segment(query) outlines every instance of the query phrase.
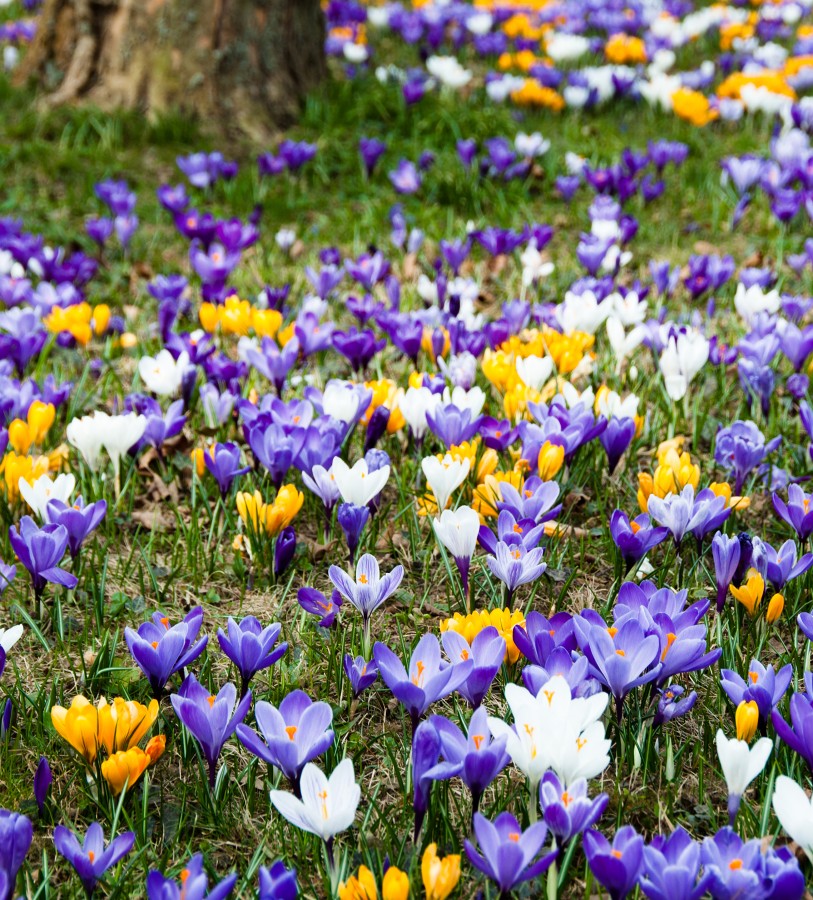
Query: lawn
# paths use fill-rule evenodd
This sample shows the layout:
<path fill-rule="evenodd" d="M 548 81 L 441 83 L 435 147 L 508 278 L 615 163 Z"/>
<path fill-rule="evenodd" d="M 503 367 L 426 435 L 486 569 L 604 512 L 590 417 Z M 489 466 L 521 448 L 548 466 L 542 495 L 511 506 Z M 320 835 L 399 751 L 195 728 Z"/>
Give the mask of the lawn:
<path fill-rule="evenodd" d="M 88 888 L 54 828 L 132 835 L 132 848 L 97 878 L 96 896 L 163 897 L 155 871 L 204 891 L 189 858 L 200 852 L 211 886 L 234 873 L 233 896 L 291 897 L 275 860 L 295 870 L 300 897 L 373 898 L 353 877 L 365 865 L 386 900 L 412 896 L 652 896 L 802 896 L 812 854 L 810 661 L 811 613 L 809 372 L 813 252 L 805 256 L 813 208 L 806 81 L 785 64 L 781 91 L 723 97 L 726 72 L 752 71 L 767 43 L 806 58 L 808 15 L 777 32 L 763 6 L 754 6 L 753 34 L 724 49 L 739 8 L 676 50 L 675 70 L 709 122 L 618 89 L 603 102 L 576 107 L 580 73 L 607 61 L 596 6 L 569 0 L 551 25 L 541 4 L 525 3 L 540 58 L 554 31 L 582 15 L 597 47 L 558 64 L 563 110 L 491 99 L 485 86 L 512 68 L 454 35 L 473 7 L 453 4 L 439 46 L 404 40 L 397 27 L 346 25 L 355 4 L 331 3 L 330 78 L 273 147 L 220 139 L 205 123 L 73 107 L 42 112 L 34 90 L 0 74 L 0 385 L 3 529 L 1 627 L 24 626 L 4 658 L 0 805 L 33 823 L 26 861 L 0 858 L 0 896 L 80 897 Z M 301 722 L 269 708 L 306 703 L 297 690 L 323 705 L 312 761 L 327 775 L 351 765 L 360 790 L 358 809 L 327 843 L 297 825 L 293 792 L 320 802 Z M 513 875 L 556 848 L 523 884 L 486 877 L 471 860 L 483 846 L 484 820 L 510 812 L 534 848 L 520 865 L 506 836 L 500 858 Z M 485 731 L 466 752 L 509 753 L 473 800 L 448 742 L 475 717 Z M 249 615 L 269 627 L 256 672 L 241 672 L 226 631 Z M 604 813 L 563 837 L 543 786 L 565 812 L 582 774 Z M 460 87 L 425 82 L 430 54 L 458 57 L 474 76 Z M 430 844 L 441 857 L 460 855 L 460 881 L 421 871 Z M 688 873 L 686 892 L 657 893 L 665 861 Z M 763 159 L 759 175 L 743 189 L 723 161 Z M 397 66 L 425 95 L 408 103 L 403 85 L 377 77 L 380 65 Z M 506 12 L 489 27 L 521 50 L 522 29 Z M 677 863 L 662 844 L 680 826 L 695 843 Z M 75 697 L 144 703 L 105 711 L 75 706 Z M 288 738 L 302 756 L 290 770 L 253 752 L 284 755 Z M 384 153 L 368 173 L 358 142 L 376 138 Z M 601 751 L 580 770 L 578 752 L 600 732 Z M 270 751 L 253 733 L 266 720 L 279 732 Z M 749 754 L 754 776 L 738 786 L 732 767 Z M 652 55 L 657 27 L 631 21 Z M 0 24 L 18 22 L 25 12 L 14 3 L 0 9 Z M 454 541 L 479 530 L 477 550 L 461 551 Z M 768 97 L 787 100 L 783 116 L 764 111 Z M 369 64 L 351 66 L 354 48 L 369 46 Z M 428 636 L 439 638 L 450 662 L 435 660 Z M 347 785 L 331 821 L 354 804 Z M 416 654 L 400 685 L 392 654 L 407 663 Z M 101 516 L 90 529 L 79 496 Z M 460 142 L 473 142 L 474 162 L 463 162 Z M 711 79 L 698 76 L 703 60 L 718 64 Z M 632 59 L 640 84 L 656 79 Z M 396 191 L 398 170 L 416 190 Z M 669 6 L 685 22 L 693 4 Z M 186 204 L 166 187 L 184 184 Z M 433 4 L 414 4 L 428 22 Z"/>

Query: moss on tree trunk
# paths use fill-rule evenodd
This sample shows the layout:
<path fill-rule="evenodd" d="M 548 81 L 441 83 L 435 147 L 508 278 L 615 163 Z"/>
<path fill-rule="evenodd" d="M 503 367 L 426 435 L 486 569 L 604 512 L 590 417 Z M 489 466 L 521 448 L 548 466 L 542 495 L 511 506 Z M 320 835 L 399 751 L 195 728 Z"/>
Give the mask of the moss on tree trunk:
<path fill-rule="evenodd" d="M 324 57 L 324 19 L 319 0 L 45 0 L 35 38 L 18 71 L 18 82 L 34 79 L 44 88 L 42 103 L 47 106 L 86 102 L 108 110 L 116 108 L 139 109 L 150 117 L 172 109 L 194 114 L 213 130 L 263 139 L 275 129 L 290 124 L 298 114 L 304 94 L 318 85 L 327 70 Z"/>

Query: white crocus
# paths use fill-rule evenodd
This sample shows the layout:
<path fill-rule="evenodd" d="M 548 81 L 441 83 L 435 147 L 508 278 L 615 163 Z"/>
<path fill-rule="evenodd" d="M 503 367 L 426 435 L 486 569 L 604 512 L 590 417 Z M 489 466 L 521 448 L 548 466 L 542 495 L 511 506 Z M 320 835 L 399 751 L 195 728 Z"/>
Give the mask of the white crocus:
<path fill-rule="evenodd" d="M 750 748 L 747 742 L 735 738 L 727 739 L 722 730 L 718 729 L 716 737 L 716 743 L 719 760 L 727 786 L 729 797 L 729 819 L 733 822 L 739 807 L 740 798 L 751 783 L 764 769 L 772 749 L 772 741 L 768 738 L 761 738 Z"/>
<path fill-rule="evenodd" d="M 462 506 L 456 510 L 443 510 L 439 518 L 433 520 L 433 529 L 438 540 L 449 552 L 455 560 L 470 560 L 475 550 L 480 526 L 480 518 L 476 511 L 468 506 Z"/>
<path fill-rule="evenodd" d="M 540 391 L 550 378 L 553 372 L 553 360 L 549 357 L 540 357 L 532 355 L 524 358 L 518 358 L 515 365 L 518 376 L 526 386 L 536 391 Z"/>
<path fill-rule="evenodd" d="M 599 302 L 595 294 L 589 290 L 579 294 L 568 291 L 563 301 L 555 308 L 555 315 L 564 333 L 568 335 L 578 331 L 594 334 L 613 310 L 613 305 Z"/>
<path fill-rule="evenodd" d="M 24 632 L 24 627 L 21 623 L 6 629 L 0 629 L 0 645 L 5 653 L 8 653 L 22 636 Z"/>
<path fill-rule="evenodd" d="M 529 287 L 541 279 L 545 278 L 552 274 L 555 268 L 553 263 L 545 260 L 543 256 L 536 246 L 534 242 L 530 242 L 521 255 L 522 271 L 522 283 L 525 288 Z"/>
<path fill-rule="evenodd" d="M 99 466 L 104 437 L 110 428 L 111 417 L 106 413 L 96 410 L 93 414 L 72 420 L 67 426 L 66 433 L 68 442 L 79 451 L 91 471 L 96 472 Z"/>
<path fill-rule="evenodd" d="M 773 808 L 782 827 L 792 840 L 801 847 L 813 864 L 813 802 L 803 787 L 789 777 L 782 775 L 777 778 L 773 796 Z"/>
<path fill-rule="evenodd" d="M 443 405 L 452 404 L 460 410 L 469 410 L 473 419 L 480 415 L 484 406 L 486 397 L 484 392 L 479 386 L 475 386 L 468 390 L 460 386 L 455 386 L 451 391 L 447 387 L 443 393 Z"/>
<path fill-rule="evenodd" d="M 361 458 L 350 468 L 342 458 L 336 457 L 332 463 L 331 471 L 340 495 L 345 503 L 349 503 L 359 507 L 367 506 L 381 491 L 388 481 L 391 470 L 389 464 L 371 472 L 365 459 Z"/>
<path fill-rule="evenodd" d="M 623 419 L 637 417 L 639 398 L 634 394 L 628 394 L 623 400 L 617 392 L 610 390 L 599 391 L 596 403 L 597 411 L 600 415 L 608 419 L 612 418 Z"/>
<path fill-rule="evenodd" d="M 515 148 L 520 155 L 527 158 L 535 158 L 543 155 L 550 149 L 551 143 L 538 132 L 527 134 L 523 132 L 519 132 L 515 137 L 514 144 Z"/>
<path fill-rule="evenodd" d="M 551 766 L 550 741 L 546 740 L 544 719 L 542 710 L 531 693 L 525 688 L 510 682 L 505 689 L 506 700 L 513 716 L 514 724 L 513 728 L 504 721 L 496 717 L 489 716 L 488 721 L 489 727 L 494 738 L 506 737 L 506 750 L 515 766 L 529 779 L 532 797 L 543 775 Z"/>
<path fill-rule="evenodd" d="M 608 318 L 606 324 L 606 333 L 616 360 L 616 373 L 620 373 L 624 362 L 630 355 L 643 341 L 646 336 L 646 329 L 642 326 L 637 326 L 627 333 L 621 320 L 614 315 Z"/>
<path fill-rule="evenodd" d="M 756 283 L 747 288 L 744 284 L 738 283 L 734 301 L 736 311 L 747 324 L 758 314 L 764 312 L 774 314 L 779 311 L 780 301 L 779 291 L 775 290 L 766 292 Z"/>
<path fill-rule="evenodd" d="M 427 71 L 444 86 L 455 89 L 462 88 L 471 80 L 473 73 L 463 67 L 455 57 L 434 55 L 429 57 L 426 62 Z"/>
<path fill-rule="evenodd" d="M 108 417 L 108 425 L 103 434 L 102 443 L 112 461 L 117 486 L 119 479 L 121 457 L 127 453 L 142 437 L 147 425 L 147 418 L 143 415 L 130 412 L 130 413 Z"/>
<path fill-rule="evenodd" d="M 466 458 L 461 461 L 453 458 L 450 454 L 446 454 L 442 461 L 434 456 L 429 456 L 423 459 L 421 465 L 429 487 L 436 499 L 439 511 L 444 511 L 454 491 L 465 481 L 470 469 L 470 460 Z"/>
<path fill-rule="evenodd" d="M 46 520 L 47 505 L 50 500 L 58 500 L 68 505 L 76 483 L 74 475 L 70 474 L 60 474 L 54 479 L 45 473 L 30 484 L 24 477 L 19 480 L 19 490 L 22 497 L 34 513 L 42 520 Z"/>
<path fill-rule="evenodd" d="M 143 357 L 138 363 L 138 372 L 147 389 L 153 393 L 162 396 L 170 396 L 176 394 L 180 388 L 185 373 L 191 367 L 188 353 L 184 350 L 176 360 L 168 349 L 163 349 L 154 357 Z"/>
<path fill-rule="evenodd" d="M 425 435 L 428 427 L 426 414 L 435 410 L 441 401 L 440 395 L 432 393 L 428 388 L 423 386 L 418 388 L 410 387 L 398 401 L 398 408 L 401 412 L 415 440 L 420 442 Z"/>
<path fill-rule="evenodd" d="M 641 300 L 637 292 L 629 290 L 623 298 L 620 293 L 614 293 L 607 297 L 604 302 L 613 302 L 613 316 L 619 319 L 625 327 L 642 324 L 646 320 L 648 308 L 646 300 Z"/>
<path fill-rule="evenodd" d="M 361 415 L 359 408 L 369 394 L 365 395 L 364 391 L 358 389 L 356 385 L 351 382 L 337 379 L 331 379 L 324 388 L 322 399 L 322 409 L 333 418 L 346 423 L 355 423 Z"/>
<path fill-rule="evenodd" d="M 699 331 L 689 331 L 669 338 L 668 342 L 660 357 L 659 368 L 663 376 L 668 396 L 674 401 L 679 401 L 686 395 L 690 382 L 703 367 L 709 358 L 709 342 Z"/>
<path fill-rule="evenodd" d="M 561 32 L 553 32 L 547 40 L 545 49 L 548 56 L 556 63 L 574 60 L 585 54 L 589 50 L 590 42 L 588 38 L 578 35 Z"/>
<path fill-rule="evenodd" d="M 271 790 L 270 800 L 279 813 L 288 821 L 302 830 L 314 834 L 327 841 L 350 827 L 353 823 L 361 795 L 360 786 L 356 783 L 352 760 L 345 758 L 334 770 L 329 779 L 314 763 L 308 763 L 303 769 L 300 782 L 301 800 L 285 790 Z"/>

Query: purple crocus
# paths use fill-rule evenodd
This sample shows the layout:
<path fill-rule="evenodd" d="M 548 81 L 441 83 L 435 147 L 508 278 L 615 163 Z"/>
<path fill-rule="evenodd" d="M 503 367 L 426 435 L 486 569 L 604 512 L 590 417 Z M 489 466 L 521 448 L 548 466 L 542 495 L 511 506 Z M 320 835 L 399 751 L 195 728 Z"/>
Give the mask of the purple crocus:
<path fill-rule="evenodd" d="M 481 704 L 499 670 L 502 665 L 506 650 L 506 641 L 493 626 L 487 626 L 474 637 L 471 644 L 459 633 L 451 630 L 446 630 L 441 637 L 443 648 L 452 664 L 457 665 L 468 660 L 472 660 L 473 665 L 467 678 L 459 687 L 459 692 L 467 701 L 473 709 L 477 709 Z"/>
<path fill-rule="evenodd" d="M 487 556 L 487 565 L 494 576 L 504 583 L 507 589 L 509 603 L 512 596 L 517 587 L 535 580 L 543 574 L 547 567 L 546 563 L 542 562 L 543 548 L 537 547 L 529 551 L 520 543 L 510 545 L 500 540 L 496 545 L 494 555 Z"/>
<path fill-rule="evenodd" d="M 470 659 L 454 665 L 442 661 L 440 645 L 436 636 L 430 633 L 422 637 L 411 656 L 408 671 L 398 657 L 384 644 L 377 642 L 374 648 L 374 658 L 384 682 L 410 715 L 414 732 L 421 717 L 431 704 L 451 694 L 467 679 L 474 664 Z"/>
<path fill-rule="evenodd" d="M 537 524 L 541 524 L 555 518 L 561 510 L 561 504 L 556 504 L 560 491 L 558 483 L 554 481 L 544 481 L 537 476 L 533 476 L 526 480 L 520 492 L 506 481 L 500 485 L 502 499 L 497 501 L 497 509 L 510 511 L 517 521 L 528 519 L 532 520 Z"/>
<path fill-rule="evenodd" d="M 296 900 L 298 893 L 297 874 L 295 869 L 286 867 L 281 859 L 276 861 L 269 867 L 261 866 L 259 870 L 259 887 L 258 900 Z"/>
<path fill-rule="evenodd" d="M 711 837 L 704 838 L 701 848 L 701 860 L 704 872 L 712 877 L 707 890 L 715 897 L 728 898 L 764 896 L 778 898 L 801 898 L 804 892 L 804 877 L 797 862 L 787 848 L 763 851 L 762 841 L 759 837 L 744 842 L 731 827 L 726 826 Z"/>
<path fill-rule="evenodd" d="M 648 514 L 644 513 L 631 520 L 623 510 L 615 509 L 610 520 L 610 532 L 613 540 L 620 552 L 627 571 L 635 565 L 654 547 L 663 542 L 669 534 L 669 529 L 663 526 L 653 527 Z"/>
<path fill-rule="evenodd" d="M 740 560 L 741 552 L 740 542 L 738 538 L 718 532 L 714 537 L 711 545 L 715 571 L 715 580 L 717 588 L 716 602 L 717 612 L 721 613 L 725 604 L 729 589 L 737 572 Z"/>
<path fill-rule="evenodd" d="M 160 871 L 151 870 L 146 881 L 147 900 L 223 900 L 230 895 L 237 880 L 237 873 L 233 873 L 208 890 L 208 877 L 203 866 L 203 855 L 198 853 L 192 856 L 182 871 L 180 883 L 174 879 L 163 875 Z"/>
<path fill-rule="evenodd" d="M 643 847 L 643 869 L 640 876 L 640 886 L 645 895 L 652 900 L 699 900 L 707 891 L 713 876 L 708 871 L 700 876 L 701 856 L 701 846 L 680 825 L 667 837 L 656 835 L 650 845 Z"/>
<path fill-rule="evenodd" d="M 295 690 L 286 695 L 278 708 L 265 701 L 258 701 L 255 706 L 255 720 L 262 736 L 246 725 L 240 724 L 236 726 L 237 737 L 248 750 L 260 759 L 281 770 L 291 783 L 295 793 L 299 796 L 299 778 L 305 765 L 326 751 L 333 744 L 334 732 L 330 727 L 332 722 L 332 709 L 328 703 L 321 701 L 315 702 L 302 690 Z"/>
<path fill-rule="evenodd" d="M 35 773 L 33 786 L 34 790 L 34 796 L 41 816 L 43 815 L 46 801 L 53 779 L 52 773 L 46 756 L 41 756 Z"/>
<path fill-rule="evenodd" d="M 764 436 L 753 421 L 736 421 L 731 425 L 718 431 L 715 443 L 715 460 L 724 467 L 727 473 L 734 476 L 735 481 L 733 491 L 737 496 L 741 493 L 747 478 L 781 442 L 781 435 L 766 443 Z"/>
<path fill-rule="evenodd" d="M 619 418 L 614 416 L 608 419 L 606 428 L 599 436 L 599 440 L 607 455 L 609 474 L 613 474 L 621 458 L 632 442 L 637 426 L 634 418 L 628 417 Z"/>
<path fill-rule="evenodd" d="M 375 168 L 377 163 L 386 150 L 386 144 L 378 139 L 374 138 L 361 137 L 359 141 L 359 151 L 364 167 L 367 178 L 371 177 Z"/>
<path fill-rule="evenodd" d="M 538 857 L 546 841 L 548 829 L 544 822 L 536 822 L 523 832 L 516 818 L 509 812 L 503 812 L 492 822 L 480 814 L 475 814 L 473 827 L 479 850 L 467 839 L 463 842 L 470 862 L 496 884 L 503 898 L 507 898 L 518 885 L 538 877 L 549 868 L 556 858 L 558 849 Z"/>
<path fill-rule="evenodd" d="M 653 729 L 686 714 L 692 709 L 697 700 L 697 693 L 693 691 L 684 697 L 685 689 L 679 685 L 672 684 L 665 688 L 658 689 L 659 698 L 657 708 L 653 720 Z"/>
<path fill-rule="evenodd" d="M 361 656 L 354 657 L 350 654 L 345 654 L 343 661 L 343 668 L 350 683 L 354 699 L 375 682 L 378 676 L 378 667 L 374 660 L 368 662 Z"/>
<path fill-rule="evenodd" d="M 772 710 L 778 705 L 788 688 L 793 675 L 793 666 L 789 662 L 775 673 L 772 665 L 765 667 L 756 659 L 752 657 L 746 681 L 733 670 L 725 669 L 721 670 L 721 686 L 736 708 L 743 702 L 755 701 L 759 711 L 759 724 L 761 728 L 765 726 Z"/>
<path fill-rule="evenodd" d="M 772 500 L 775 511 L 780 518 L 793 528 L 800 540 L 806 540 L 813 532 L 813 511 L 810 506 L 813 495 L 805 493 L 798 484 L 793 483 L 788 486 L 788 499 L 787 503 L 781 499 L 778 493 L 773 493 Z"/>
<path fill-rule="evenodd" d="M 387 174 L 397 194 L 412 194 L 416 192 L 420 189 L 422 181 L 421 175 L 415 164 L 410 161 L 405 159 L 400 159 L 396 168 Z"/>
<path fill-rule="evenodd" d="M 348 547 L 351 562 L 355 561 L 355 557 L 362 533 L 370 517 L 370 511 L 369 506 L 358 506 L 352 503 L 342 503 L 338 506 L 337 515 L 337 520 L 344 534 Z"/>
<path fill-rule="evenodd" d="M 781 591 L 786 583 L 804 574 L 813 564 L 813 554 L 808 552 L 797 558 L 798 552 L 794 541 L 790 539 L 784 542 L 778 551 L 770 545 L 758 538 L 754 538 L 752 564 L 766 580 L 770 582 L 775 591 Z"/>
<path fill-rule="evenodd" d="M 15 894 L 17 876 L 28 852 L 33 838 L 33 827 L 31 822 L 26 816 L 0 808 L 0 885 L 5 885 L 5 891 L 1 900 L 12 900 Z"/>
<path fill-rule="evenodd" d="M 84 542 L 92 532 L 96 530 L 106 515 L 107 507 L 106 501 L 102 500 L 86 505 L 80 495 L 72 506 L 56 499 L 49 501 L 46 507 L 46 520 L 49 524 L 62 525 L 68 530 L 68 550 L 73 560 L 78 556 Z"/>
<path fill-rule="evenodd" d="M 336 565 L 330 565 L 329 578 L 344 599 L 350 602 L 362 615 L 365 650 L 365 654 L 369 655 L 370 621 L 371 614 L 396 591 L 401 582 L 404 572 L 403 565 L 398 565 L 389 573 L 382 577 L 377 559 L 370 554 L 364 554 L 357 563 L 355 581 Z"/>
<path fill-rule="evenodd" d="M 250 691 L 237 703 L 237 688 L 231 683 L 225 684 L 215 696 L 200 684 L 194 675 L 190 673 L 183 683 L 178 693 L 171 696 L 171 701 L 177 717 L 199 743 L 208 767 L 210 788 L 214 790 L 217 768 L 217 762 L 224 745 L 247 714 L 251 701 Z"/>
<path fill-rule="evenodd" d="M 245 696 L 248 690 L 250 680 L 256 672 L 274 665 L 284 654 L 289 646 L 286 641 L 275 647 L 282 626 L 277 622 L 264 628 L 255 616 L 246 616 L 239 623 L 229 616 L 226 633 L 219 629 L 217 635 L 222 652 L 236 665 L 241 677 L 241 697 Z"/>
<path fill-rule="evenodd" d="M 338 611 L 342 604 L 341 594 L 335 589 L 332 593 L 330 599 L 326 598 L 325 594 L 312 587 L 303 587 L 298 590 L 297 597 L 299 605 L 307 612 L 320 618 L 318 625 L 323 628 L 328 629 L 335 623 Z"/>
<path fill-rule="evenodd" d="M 131 851 L 135 841 L 135 835 L 131 830 L 113 838 L 106 847 L 103 827 L 97 822 L 93 822 L 88 828 L 84 839 L 81 843 L 75 834 L 65 826 L 59 824 L 54 831 L 53 838 L 56 851 L 70 863 L 79 877 L 88 897 L 92 897 L 98 882 L 108 870 L 112 868 Z"/>
<path fill-rule="evenodd" d="M 813 673 L 807 671 L 804 675 L 805 693 L 795 692 L 790 698 L 790 724 L 784 719 L 775 707 L 771 713 L 771 720 L 775 730 L 780 739 L 804 759 L 812 773 L 813 771 Z"/>
<path fill-rule="evenodd" d="M 553 771 L 547 771 L 543 777 L 539 787 L 539 799 L 545 823 L 556 839 L 557 846 L 563 847 L 575 836 L 581 834 L 596 823 L 606 808 L 610 798 L 603 792 L 591 800 L 587 793 L 587 781 L 583 778 L 577 779 L 566 788 Z"/>
<path fill-rule="evenodd" d="M 577 617 L 575 622 L 581 646 L 590 663 L 590 674 L 606 687 L 615 699 L 617 719 L 621 719 L 624 700 L 631 689 L 656 679 L 662 667 L 660 662 L 661 644 L 657 634 L 646 634 L 636 619 L 628 619 L 612 631 L 605 626 L 589 622 L 583 617 Z"/>
<path fill-rule="evenodd" d="M 430 722 L 439 737 L 441 757 L 454 769 L 454 775 L 458 775 L 472 794 L 472 817 L 479 809 L 480 801 L 486 789 L 511 760 L 505 748 L 507 739 L 504 735 L 497 739 L 491 735 L 486 708 L 480 707 L 473 714 L 465 735 L 456 724 L 441 716 L 431 716 Z"/>
<path fill-rule="evenodd" d="M 217 482 L 222 498 L 225 498 L 236 478 L 250 471 L 250 466 L 240 466 L 240 458 L 241 452 L 239 446 L 232 442 L 221 443 L 217 442 L 212 448 L 203 451 L 203 459 L 205 466 Z"/>
<path fill-rule="evenodd" d="M 59 584 L 69 589 L 74 588 L 78 582 L 76 576 L 58 567 L 68 547 L 69 534 L 65 525 L 49 524 L 39 527 L 31 516 L 24 516 L 19 523 L 19 530 L 13 526 L 9 526 L 9 540 L 18 559 L 31 575 L 32 583 L 36 599 L 40 600 L 47 583 Z"/>
<path fill-rule="evenodd" d="M 588 830 L 584 835 L 583 846 L 589 867 L 597 881 L 607 890 L 613 900 L 624 900 L 635 888 L 643 866 L 643 839 L 631 825 L 625 825 L 617 831 L 611 844 L 604 835 L 594 830 Z"/>
<path fill-rule="evenodd" d="M 136 630 L 125 628 L 125 640 L 133 659 L 148 679 L 155 697 L 160 698 L 167 682 L 174 673 L 182 670 L 200 656 L 207 644 L 208 637 L 197 640 L 203 619 L 203 607 L 194 607 L 182 620 L 171 627 L 169 618 L 159 611 L 154 614 L 152 620 L 144 623 Z"/>

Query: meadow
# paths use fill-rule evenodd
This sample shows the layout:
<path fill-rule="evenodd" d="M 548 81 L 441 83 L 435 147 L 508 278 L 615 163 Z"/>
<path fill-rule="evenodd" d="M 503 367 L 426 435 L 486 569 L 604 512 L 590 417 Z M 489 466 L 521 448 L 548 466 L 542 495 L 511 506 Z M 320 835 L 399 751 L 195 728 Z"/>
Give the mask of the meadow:
<path fill-rule="evenodd" d="M 467 897 L 803 898 L 813 865 L 813 629 L 811 540 L 813 199 L 813 18 L 801 0 L 762 4 L 526 2 L 326 4 L 330 79 L 272 147 L 216 139 L 203 122 L 72 107 L 42 112 L 33 89 L 12 85 L 13 67 L 36 26 L 36 7 L 0 7 L 0 42 L 8 71 L 0 77 L 0 579 L 0 897 L 338 897 L 344 900 Z"/>

